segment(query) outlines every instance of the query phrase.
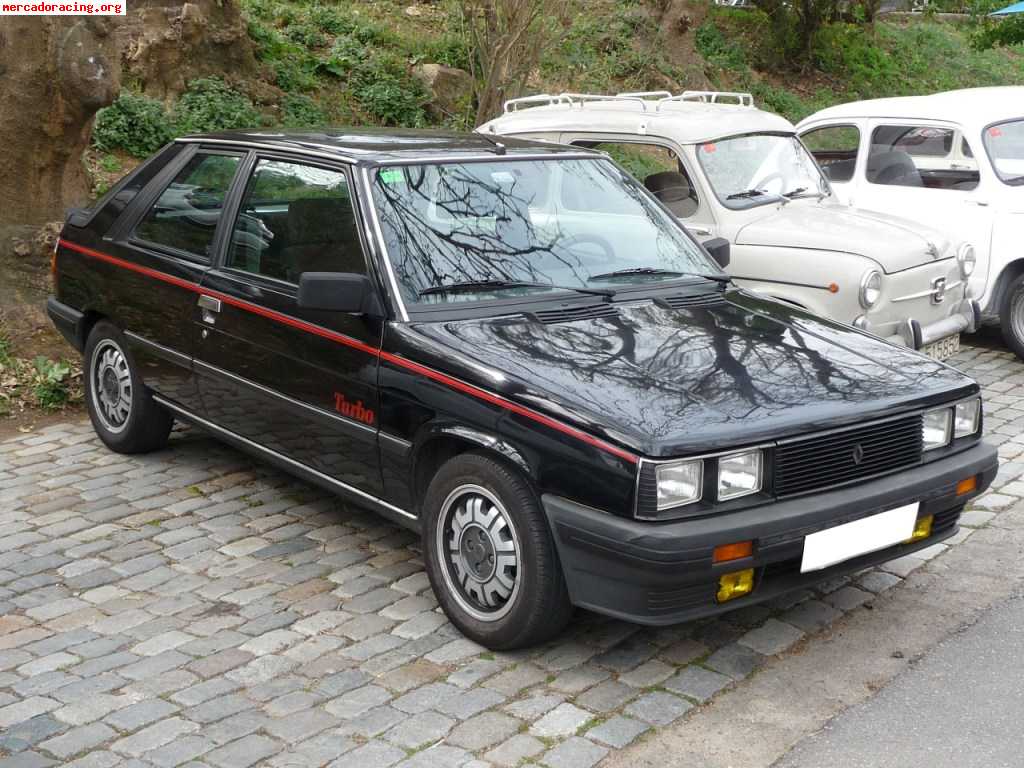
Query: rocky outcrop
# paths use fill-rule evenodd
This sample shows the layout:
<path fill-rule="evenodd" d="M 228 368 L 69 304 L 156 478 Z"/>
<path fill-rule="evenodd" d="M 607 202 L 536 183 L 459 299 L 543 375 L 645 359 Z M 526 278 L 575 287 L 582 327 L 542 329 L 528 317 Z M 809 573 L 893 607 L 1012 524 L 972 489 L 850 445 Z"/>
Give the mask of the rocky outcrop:
<path fill-rule="evenodd" d="M 435 63 L 425 63 L 414 68 L 413 75 L 422 82 L 431 97 L 426 107 L 431 114 L 440 119 L 465 114 L 472 99 L 474 85 L 472 76 L 464 70 Z"/>

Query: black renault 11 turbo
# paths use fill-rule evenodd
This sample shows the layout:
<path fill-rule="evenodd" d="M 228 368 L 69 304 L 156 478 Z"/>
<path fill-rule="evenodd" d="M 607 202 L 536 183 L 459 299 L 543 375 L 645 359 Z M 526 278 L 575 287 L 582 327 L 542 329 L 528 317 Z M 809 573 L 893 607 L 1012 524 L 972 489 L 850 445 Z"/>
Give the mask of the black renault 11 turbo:
<path fill-rule="evenodd" d="M 861 332 L 738 289 L 718 267 L 728 259 L 727 242 L 698 243 L 650 193 L 603 154 L 546 144 L 455 134 L 357 131 L 303 133 L 230 133 L 178 139 L 125 178 L 92 208 L 71 211 L 54 255 L 55 294 L 47 306 L 54 323 L 84 355 L 86 401 L 96 432 L 112 450 L 131 454 L 164 447 L 174 420 L 181 419 L 421 533 L 429 579 L 446 614 L 468 636 L 494 649 L 539 643 L 564 627 L 574 605 L 639 623 L 665 625 L 737 608 L 918 550 L 953 535 L 966 502 L 989 486 L 997 469 L 996 451 L 980 441 L 982 414 L 978 385 L 954 369 Z"/>

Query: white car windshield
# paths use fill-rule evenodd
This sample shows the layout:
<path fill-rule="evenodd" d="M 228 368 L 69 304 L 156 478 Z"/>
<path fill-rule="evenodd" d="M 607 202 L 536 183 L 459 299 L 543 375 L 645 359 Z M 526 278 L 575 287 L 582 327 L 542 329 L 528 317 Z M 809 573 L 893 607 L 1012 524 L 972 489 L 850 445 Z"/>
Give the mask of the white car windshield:
<path fill-rule="evenodd" d="M 524 160 L 510 158 L 492 161 L 381 167 L 374 175 L 373 196 L 388 255 L 405 303 L 426 305 L 537 297 L 567 291 L 610 296 L 621 290 L 672 279 L 703 280 L 692 275 L 709 274 L 720 280 L 723 275 L 674 220 L 635 180 L 603 158 Z"/>
<path fill-rule="evenodd" d="M 989 126 L 984 133 L 984 142 L 996 173 L 1004 183 L 1012 185 L 1024 185 L 1024 118 Z"/>
<path fill-rule="evenodd" d="M 741 209 L 804 196 L 819 196 L 829 194 L 828 185 L 812 156 L 794 136 L 781 134 L 750 134 L 705 143 L 696 147 L 697 155 L 710 184 L 720 201 L 729 208 Z"/>

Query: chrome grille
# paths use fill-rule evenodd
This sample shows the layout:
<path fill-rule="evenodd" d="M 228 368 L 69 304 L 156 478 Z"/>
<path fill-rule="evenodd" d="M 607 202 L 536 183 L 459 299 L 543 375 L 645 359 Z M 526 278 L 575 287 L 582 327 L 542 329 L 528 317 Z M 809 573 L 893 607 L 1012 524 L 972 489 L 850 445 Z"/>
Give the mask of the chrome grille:
<path fill-rule="evenodd" d="M 840 484 L 904 468 L 919 463 L 922 453 L 922 415 L 915 415 L 794 440 L 780 444 L 775 453 L 775 495 L 780 496 L 791 495 Z"/>

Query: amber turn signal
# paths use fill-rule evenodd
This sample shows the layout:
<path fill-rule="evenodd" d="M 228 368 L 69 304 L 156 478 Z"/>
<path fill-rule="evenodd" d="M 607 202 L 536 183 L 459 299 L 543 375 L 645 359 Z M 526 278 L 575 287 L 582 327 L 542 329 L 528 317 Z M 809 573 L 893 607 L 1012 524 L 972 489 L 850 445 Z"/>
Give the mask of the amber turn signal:
<path fill-rule="evenodd" d="M 958 482 L 956 488 L 956 495 L 959 496 L 975 491 L 977 488 L 977 476 L 972 476 Z"/>
<path fill-rule="evenodd" d="M 907 544 L 916 542 L 927 538 L 931 535 L 934 519 L 934 515 L 927 515 L 917 520 L 911 537 L 903 542 Z"/>
<path fill-rule="evenodd" d="M 713 552 L 713 563 L 719 563 L 726 562 L 740 559 L 751 556 L 753 551 L 753 541 L 743 541 L 716 547 Z"/>
<path fill-rule="evenodd" d="M 719 588 L 716 596 L 717 602 L 722 603 L 739 598 L 751 593 L 754 587 L 754 569 L 746 569 L 744 570 L 725 574 L 719 578 Z"/>
<path fill-rule="evenodd" d="M 833 294 L 838 293 L 840 289 L 838 283 L 833 282 L 828 285 L 828 291 Z"/>

